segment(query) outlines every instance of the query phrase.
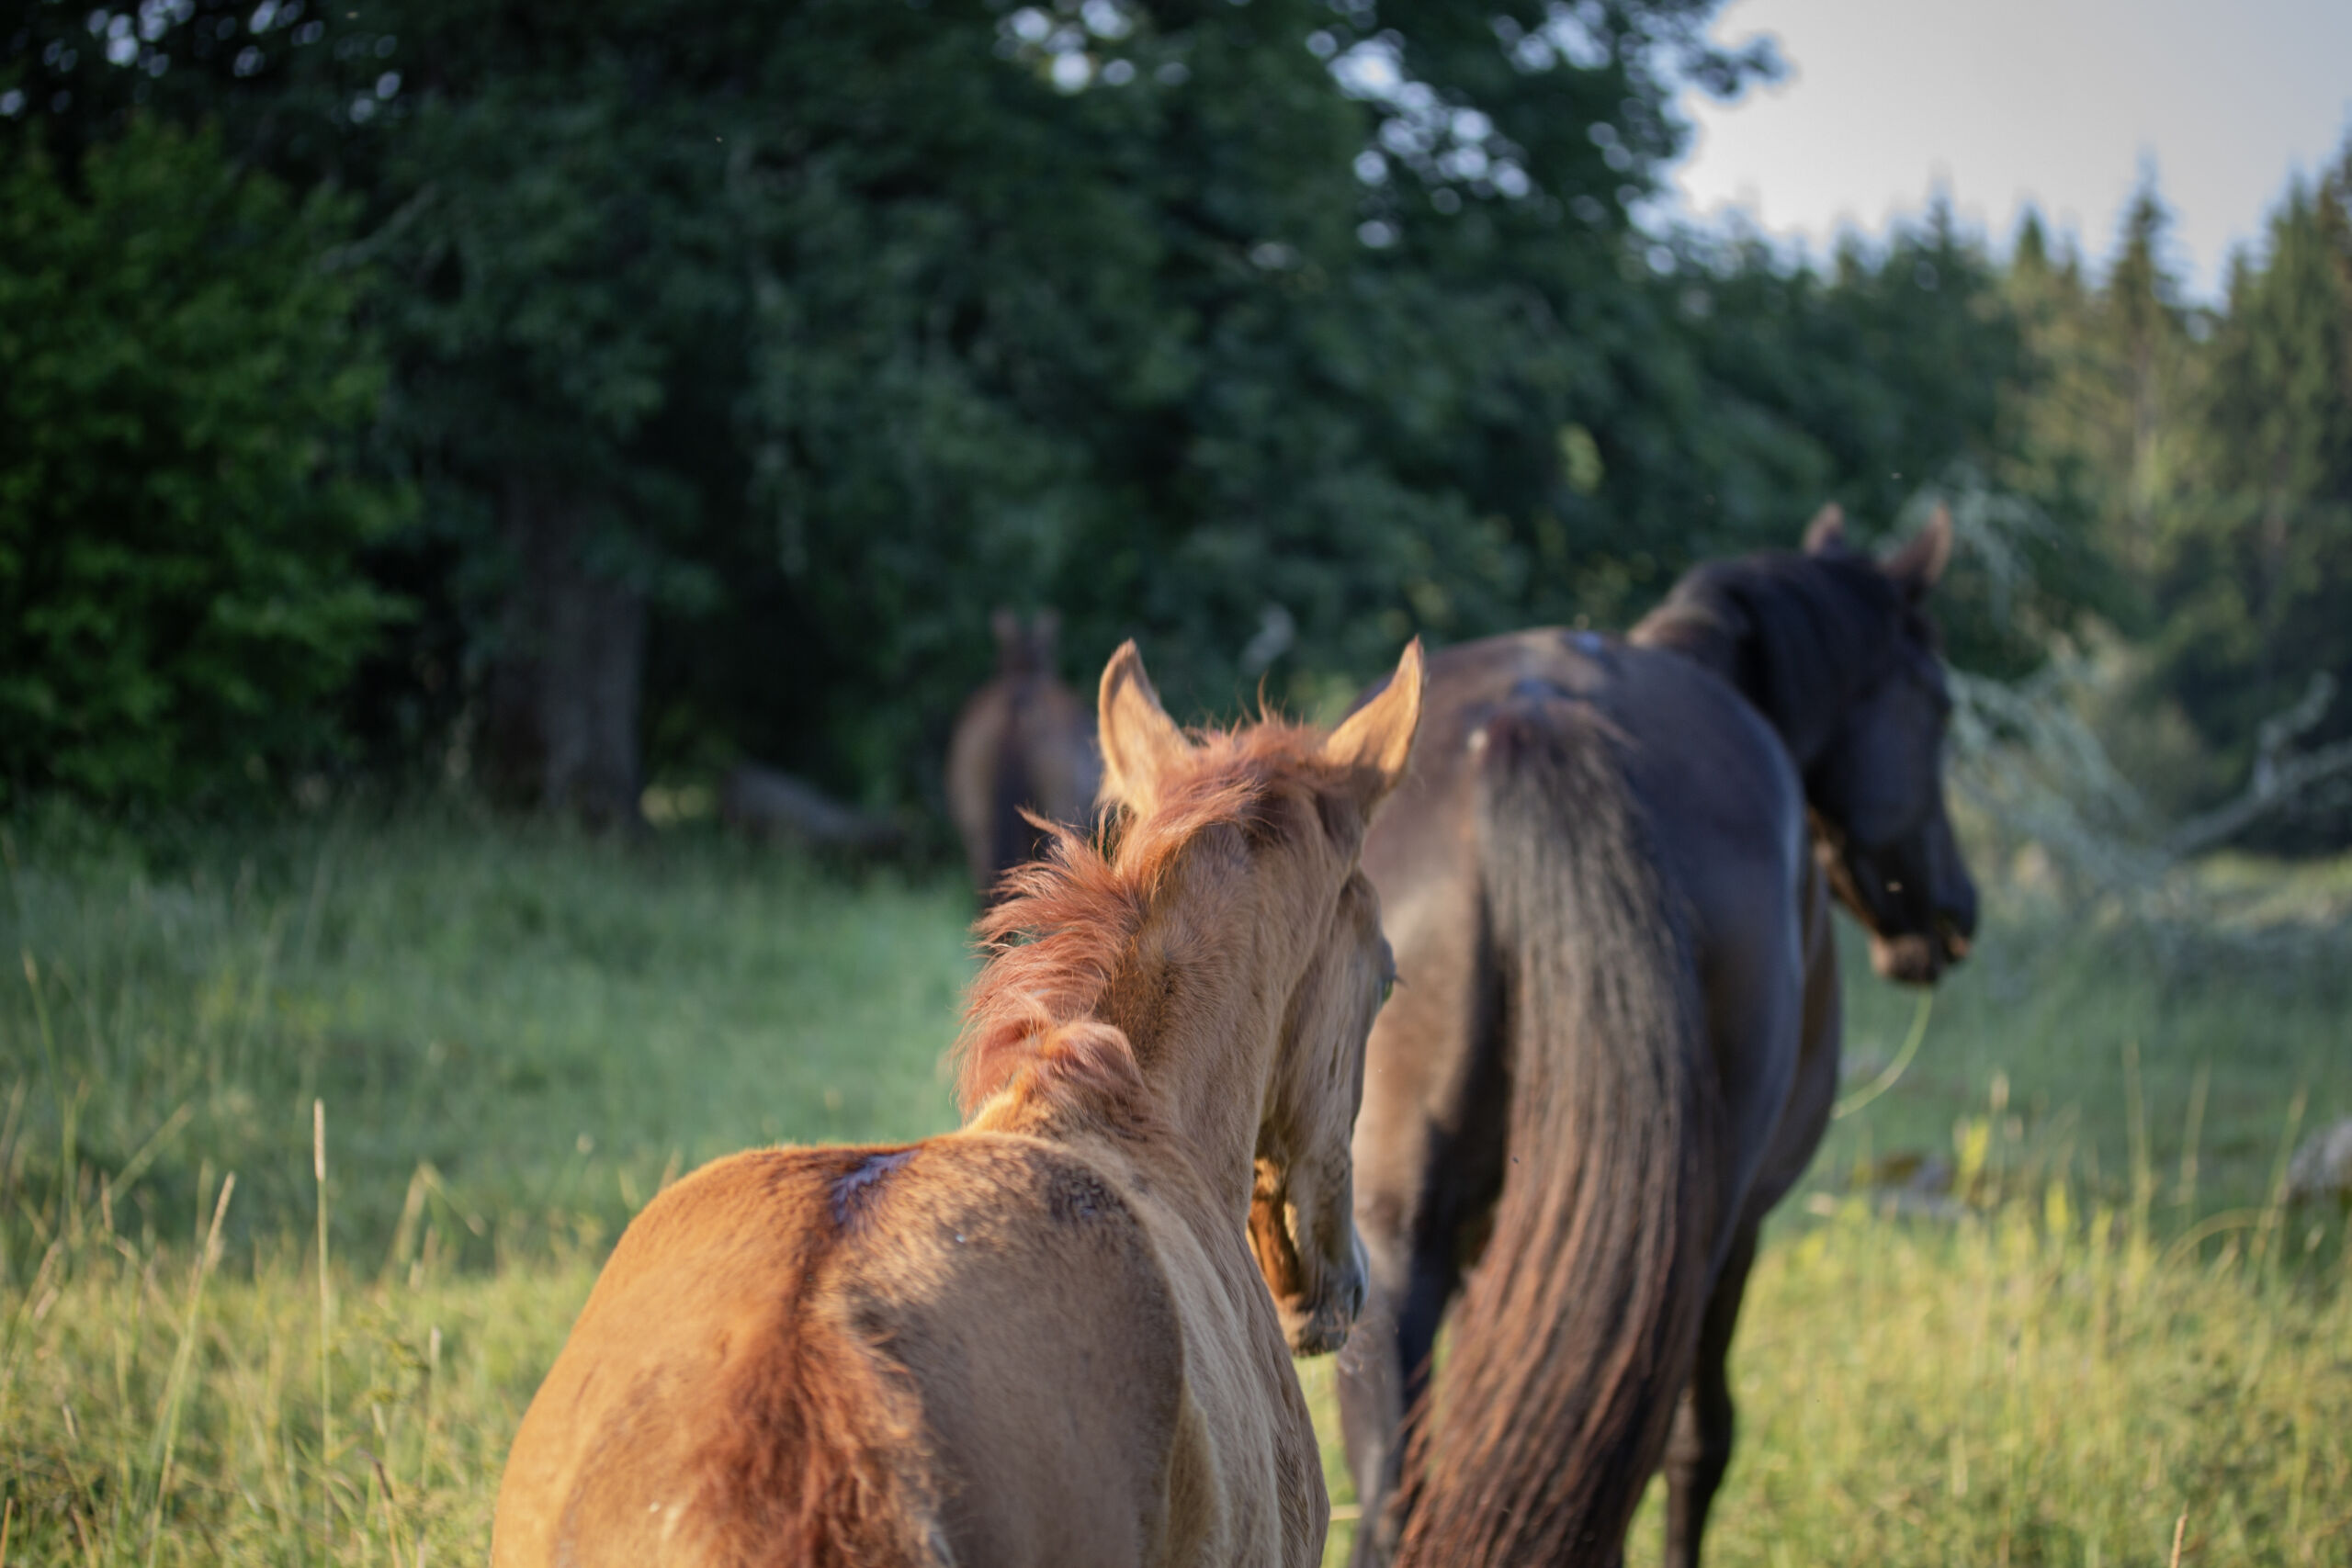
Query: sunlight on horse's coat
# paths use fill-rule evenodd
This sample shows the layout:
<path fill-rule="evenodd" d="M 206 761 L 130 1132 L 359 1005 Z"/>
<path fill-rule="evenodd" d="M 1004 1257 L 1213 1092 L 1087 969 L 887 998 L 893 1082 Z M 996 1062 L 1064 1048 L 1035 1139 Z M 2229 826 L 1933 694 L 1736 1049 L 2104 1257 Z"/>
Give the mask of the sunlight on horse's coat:
<path fill-rule="evenodd" d="M 1046 857 L 1017 870 L 978 928 L 990 959 L 973 986 L 959 1055 L 966 1128 L 909 1146 L 761 1150 L 718 1161 L 662 1193 L 627 1231 L 517 1435 L 500 1498 L 492 1559 L 499 1568 L 662 1562 L 699 1564 L 1312 1564 L 1329 1522 L 1315 1434 L 1288 1356 L 1342 1341 L 1363 1297 L 1347 1151 L 1366 1032 L 1392 974 L 1374 896 L 1356 865 L 1368 820 L 1408 762 L 1423 684 L 1418 645 L 1408 649 L 1388 694 L 1329 734 L 1272 721 L 1188 738 L 1165 716 L 1130 643 L 1106 667 L 1100 714 L 1122 818 L 1104 844 L 1049 829 Z"/>

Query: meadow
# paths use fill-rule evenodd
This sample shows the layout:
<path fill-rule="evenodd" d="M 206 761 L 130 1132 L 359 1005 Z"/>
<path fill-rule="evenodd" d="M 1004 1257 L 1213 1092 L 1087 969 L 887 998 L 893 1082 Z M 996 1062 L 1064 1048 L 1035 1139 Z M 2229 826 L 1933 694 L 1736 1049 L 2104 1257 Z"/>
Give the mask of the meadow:
<path fill-rule="evenodd" d="M 762 1141 L 909 1139 L 953 1122 L 940 1061 L 967 974 L 967 895 L 947 876 L 826 869 L 692 830 L 602 841 L 448 811 L 131 838 L 63 819 L 10 829 L 0 940 L 0 1564 L 417 1564 L 481 1561 L 506 1441 L 619 1228 L 668 1179 L 711 1156 Z M 2352 1112 L 2344 876 L 2233 865 L 2210 874 L 2261 897 L 2222 922 L 2100 919 L 1997 888 L 1976 957 L 1939 991 L 1915 1055 L 1897 1072 L 1916 1007 L 1849 954 L 1849 1113 L 1769 1236 L 1734 1357 L 1743 1438 L 1710 1536 L 1714 1564 L 2339 1564 L 2352 1560 L 2352 1269 L 2342 1208 L 2284 1201 L 2283 1155 L 2304 1131 Z M 1328 1433 L 1335 1503 L 1348 1514 L 1324 1360 L 1301 1365 Z M 1656 1559 L 1654 1506 L 1631 1560 Z"/>

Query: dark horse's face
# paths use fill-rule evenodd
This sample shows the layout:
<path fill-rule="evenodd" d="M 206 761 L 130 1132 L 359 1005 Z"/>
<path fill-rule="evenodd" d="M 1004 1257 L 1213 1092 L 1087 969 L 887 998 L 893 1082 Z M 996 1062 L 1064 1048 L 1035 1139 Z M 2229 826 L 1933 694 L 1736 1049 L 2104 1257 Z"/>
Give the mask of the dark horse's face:
<path fill-rule="evenodd" d="M 1902 597 L 1899 621 L 1887 656 L 1872 671 L 1825 750 L 1807 771 L 1806 788 L 1814 817 L 1816 852 L 1834 892 L 1869 931 L 1873 967 L 1885 978 L 1905 984 L 1929 985 L 1966 954 L 1976 926 L 1977 897 L 1947 815 L 1941 778 L 1942 751 L 1952 703 L 1923 606 L 1950 554 L 1950 520 L 1940 512 L 1916 541 L 1879 566 Z M 1834 521 L 1807 537 L 1810 554 L 1845 549 Z"/>

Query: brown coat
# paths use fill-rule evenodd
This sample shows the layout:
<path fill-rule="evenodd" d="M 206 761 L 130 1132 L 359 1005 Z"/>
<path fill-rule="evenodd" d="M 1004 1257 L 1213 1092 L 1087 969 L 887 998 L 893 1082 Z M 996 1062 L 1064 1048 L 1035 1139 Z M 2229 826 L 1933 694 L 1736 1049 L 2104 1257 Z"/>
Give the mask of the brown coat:
<path fill-rule="evenodd" d="M 908 1147 L 768 1149 L 717 1161 L 658 1197 L 628 1230 L 519 1431 L 502 1486 L 492 1551 L 496 1568 L 615 1565 L 1166 1564 L 1304 1568 L 1319 1561 L 1328 1516 L 1315 1434 L 1288 1356 L 1336 1348 L 1363 1299 L 1347 1152 L 1366 1033 L 1390 972 L 1375 900 L 1356 863 L 1371 810 L 1405 768 L 1419 703 L 1419 649 L 1408 650 L 1394 692 L 1329 737 L 1270 722 L 1193 742 L 1166 719 L 1129 645 L 1104 672 L 1102 710 L 1113 797 L 1129 813 L 1114 856 L 1066 832 L 980 927 L 994 955 L 974 987 L 962 1055 L 966 1128 Z"/>

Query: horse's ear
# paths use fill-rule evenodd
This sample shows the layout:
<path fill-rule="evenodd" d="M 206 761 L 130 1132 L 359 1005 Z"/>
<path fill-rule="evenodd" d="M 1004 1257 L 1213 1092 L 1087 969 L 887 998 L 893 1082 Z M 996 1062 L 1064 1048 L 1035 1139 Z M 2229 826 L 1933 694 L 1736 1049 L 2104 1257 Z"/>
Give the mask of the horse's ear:
<path fill-rule="evenodd" d="M 1059 623 L 1058 612 L 1051 608 L 1038 610 L 1031 621 L 1028 644 L 1034 664 L 1039 671 L 1052 673 L 1055 670 Z"/>
<path fill-rule="evenodd" d="M 1821 508 L 1808 525 L 1804 536 L 1803 547 L 1805 554 L 1815 556 L 1843 551 L 1847 547 L 1842 508 L 1837 502 L 1830 502 Z"/>
<path fill-rule="evenodd" d="M 1408 646 L 1387 684 L 1334 730 L 1322 746 L 1324 759 L 1345 767 L 1359 783 L 1359 801 L 1367 814 L 1400 781 L 1409 761 L 1420 715 L 1425 679 L 1424 656 L 1418 637 Z"/>
<path fill-rule="evenodd" d="M 1163 709 L 1133 639 L 1123 643 L 1107 663 L 1101 681 L 1098 716 L 1098 738 L 1104 766 L 1102 797 L 1140 814 L 1149 809 L 1169 773 L 1184 762 L 1193 749 Z"/>
<path fill-rule="evenodd" d="M 1914 604 L 1920 602 L 1936 586 L 1949 564 L 1953 544 L 1951 517 L 1947 507 L 1939 502 L 1927 524 L 1915 537 L 1883 562 L 1883 569 Z"/>
<path fill-rule="evenodd" d="M 992 613 L 990 625 L 997 649 L 998 664 L 1001 672 L 1012 671 L 1020 665 L 1025 638 L 1019 617 L 1013 610 L 1006 606 L 1000 606 Z"/>

